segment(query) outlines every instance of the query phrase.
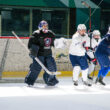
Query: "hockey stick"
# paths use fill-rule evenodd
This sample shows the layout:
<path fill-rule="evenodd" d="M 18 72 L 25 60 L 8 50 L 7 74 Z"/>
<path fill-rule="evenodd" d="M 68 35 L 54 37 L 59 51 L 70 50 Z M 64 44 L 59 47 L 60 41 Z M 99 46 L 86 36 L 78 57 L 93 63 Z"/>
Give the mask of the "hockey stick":
<path fill-rule="evenodd" d="M 97 9 L 101 4 L 104 0 L 101 0 L 97 6 L 93 11 L 91 14 L 91 18 L 92 17 L 94 13 L 95 13 Z M 83 23 L 86 24 L 88 22 L 89 18 L 89 16 L 86 21 Z"/>
<path fill-rule="evenodd" d="M 52 75 L 57 75 L 62 73 L 60 72 L 50 72 L 42 63 L 36 56 L 35 59 L 43 69 L 44 70 L 49 74 Z M 21 45 L 25 48 L 28 53 L 29 53 L 29 51 L 27 47 L 22 41 L 16 34 L 13 30 L 12 33 L 17 39 Z"/>

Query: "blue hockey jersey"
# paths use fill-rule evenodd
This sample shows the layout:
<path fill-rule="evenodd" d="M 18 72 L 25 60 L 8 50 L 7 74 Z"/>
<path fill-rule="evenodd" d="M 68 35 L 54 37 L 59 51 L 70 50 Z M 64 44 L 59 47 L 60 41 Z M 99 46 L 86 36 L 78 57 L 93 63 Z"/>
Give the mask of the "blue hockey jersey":
<path fill-rule="evenodd" d="M 96 57 L 97 55 L 101 56 L 99 55 L 104 55 L 105 54 L 109 56 L 110 54 L 110 34 L 106 34 L 98 46 L 95 53 Z"/>

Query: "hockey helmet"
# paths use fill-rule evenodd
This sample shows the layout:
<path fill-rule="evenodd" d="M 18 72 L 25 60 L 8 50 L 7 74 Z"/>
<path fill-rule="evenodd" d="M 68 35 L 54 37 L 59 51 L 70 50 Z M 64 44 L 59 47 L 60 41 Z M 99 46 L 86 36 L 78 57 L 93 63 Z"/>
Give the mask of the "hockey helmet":
<path fill-rule="evenodd" d="M 43 29 L 43 26 L 46 25 L 48 29 L 48 25 L 47 21 L 43 20 L 39 23 L 38 28 L 39 30 Z"/>
<path fill-rule="evenodd" d="M 86 28 L 85 24 L 79 24 L 77 28 L 78 31 L 82 30 L 86 30 Z"/>
<path fill-rule="evenodd" d="M 92 36 L 100 36 L 100 34 L 99 30 L 94 30 L 92 34 Z"/>

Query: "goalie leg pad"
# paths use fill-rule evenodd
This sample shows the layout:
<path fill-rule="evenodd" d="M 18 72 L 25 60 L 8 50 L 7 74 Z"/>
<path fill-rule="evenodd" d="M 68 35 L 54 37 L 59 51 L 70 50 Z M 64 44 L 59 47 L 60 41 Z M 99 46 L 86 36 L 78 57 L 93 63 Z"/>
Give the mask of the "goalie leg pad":
<path fill-rule="evenodd" d="M 48 56 L 46 57 L 45 58 L 45 65 L 48 69 L 49 71 L 54 72 L 57 70 L 56 65 L 56 63 L 53 57 L 52 56 Z M 50 75 L 45 72 L 43 76 L 44 81 L 47 85 L 52 86 L 56 85 L 59 81 L 57 80 L 55 75 Z"/>
<path fill-rule="evenodd" d="M 50 75 L 45 72 L 43 76 L 44 82 L 49 86 L 55 86 L 58 82 L 59 84 L 59 82 L 56 77 L 55 75 Z"/>
<path fill-rule="evenodd" d="M 29 85 L 33 85 L 35 81 L 38 77 L 38 75 L 39 75 L 41 70 L 41 66 L 37 63 L 35 59 L 33 59 L 33 63 L 31 64 L 29 73 L 28 74 L 25 79 L 25 83 L 27 83 Z M 43 57 L 39 57 L 39 58 L 43 63 Z"/>

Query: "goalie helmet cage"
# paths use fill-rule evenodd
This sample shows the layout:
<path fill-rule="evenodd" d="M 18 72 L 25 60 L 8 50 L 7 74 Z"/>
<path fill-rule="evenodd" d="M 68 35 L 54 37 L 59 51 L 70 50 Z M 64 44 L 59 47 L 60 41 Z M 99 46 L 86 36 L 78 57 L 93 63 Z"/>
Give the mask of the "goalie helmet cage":
<path fill-rule="evenodd" d="M 4 77 L 2 78 L 9 77 L 15 77 L 13 78 L 25 77 L 29 70 L 29 67 L 32 62 L 32 60 L 29 56 L 28 53 L 22 45 L 20 45 L 20 44 L 16 38 L 17 37 L 9 36 L 1 36 L 0 39 L 0 54 L 1 52 L 0 57 L 0 77 Z M 68 57 L 68 49 L 63 50 L 61 49 L 56 49 L 52 48 L 54 58 L 55 58 L 58 70 L 59 71 L 71 71 L 72 69 L 72 67 Z M 27 45 L 29 38 L 30 37 L 19 37 L 25 45 Z M 44 72 L 42 71 L 41 71 L 42 73 Z M 41 76 L 43 75 L 41 74 L 40 74 Z"/>

